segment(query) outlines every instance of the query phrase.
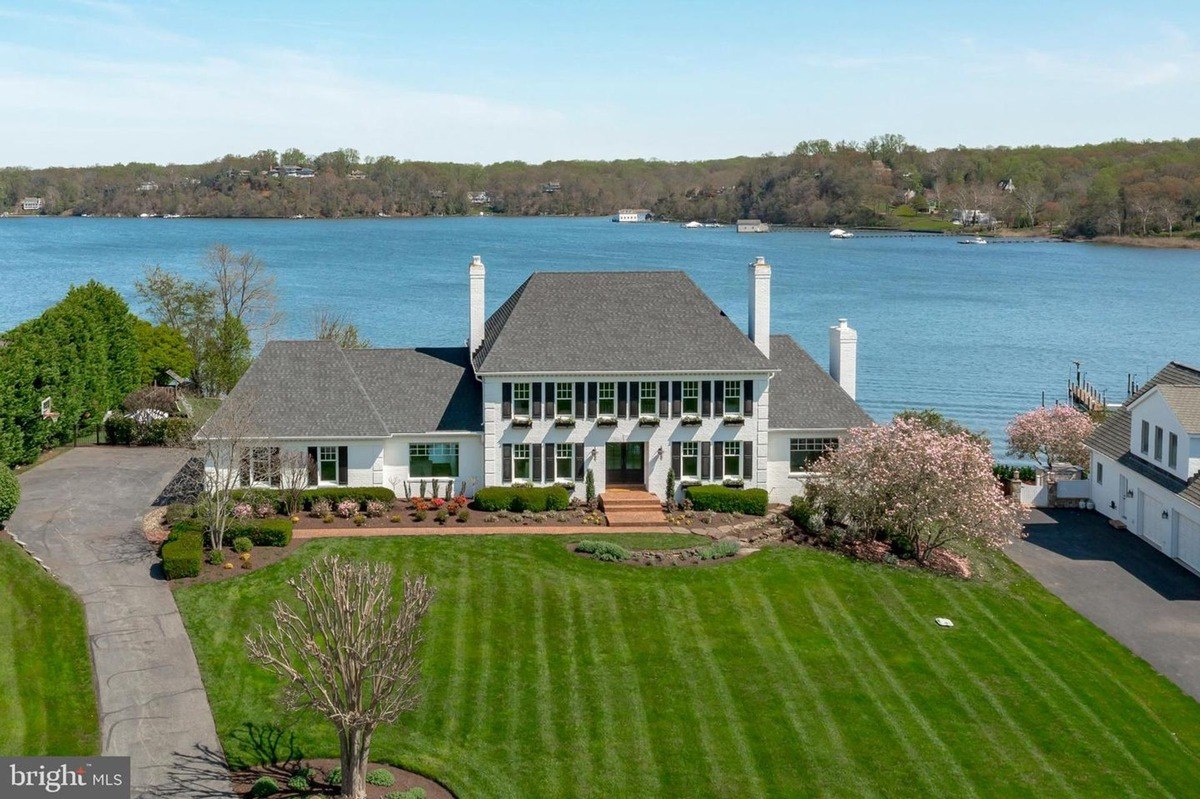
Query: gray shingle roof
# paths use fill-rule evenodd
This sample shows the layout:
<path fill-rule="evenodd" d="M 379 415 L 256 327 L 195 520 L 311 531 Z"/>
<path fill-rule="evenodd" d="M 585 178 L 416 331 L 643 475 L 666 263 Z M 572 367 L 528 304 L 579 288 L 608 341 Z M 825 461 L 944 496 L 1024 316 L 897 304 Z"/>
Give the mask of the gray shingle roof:
<path fill-rule="evenodd" d="M 773 335 L 771 339 L 771 364 L 779 371 L 770 382 L 769 425 L 771 429 L 841 429 L 859 427 L 871 424 L 871 417 L 788 335 Z"/>
<path fill-rule="evenodd" d="M 486 322 L 484 343 L 475 354 L 474 361 L 478 373 L 649 372 L 768 371 L 773 366 L 745 335 L 684 272 L 664 271 L 545 272 L 532 274 Z"/>
<path fill-rule="evenodd" d="M 343 350 L 330 341 L 277 341 L 268 343 L 227 398 L 198 435 L 215 434 L 242 418 L 249 420 L 243 436 L 270 438 L 335 438 L 384 437 L 393 433 L 421 433 L 439 430 L 478 430 L 482 428 L 480 390 L 468 367 L 466 348 L 383 350 Z"/>
<path fill-rule="evenodd" d="M 1196 505 L 1200 505 L 1200 475 L 1193 475 L 1188 481 L 1183 481 L 1134 455 L 1129 449 L 1132 416 L 1127 407 L 1155 386 L 1173 386 L 1186 387 L 1188 391 L 1200 389 L 1200 370 L 1172 361 L 1149 380 L 1119 408 L 1110 409 L 1103 423 L 1096 428 L 1086 443 L 1095 451 L 1107 456 L 1153 480 L 1160 485 Z"/>
<path fill-rule="evenodd" d="M 1158 390 L 1172 410 L 1189 435 L 1195 435 L 1200 434 L 1200 386 L 1188 386 L 1182 385 L 1160 384 Z"/>

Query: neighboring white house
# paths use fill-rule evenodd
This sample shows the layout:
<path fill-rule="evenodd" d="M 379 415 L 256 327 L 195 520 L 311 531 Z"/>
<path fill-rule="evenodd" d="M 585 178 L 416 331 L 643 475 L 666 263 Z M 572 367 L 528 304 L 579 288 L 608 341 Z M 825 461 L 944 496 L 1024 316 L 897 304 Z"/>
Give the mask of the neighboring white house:
<path fill-rule="evenodd" d="M 620 209 L 613 221 L 624 223 L 636 223 L 649 221 L 652 213 L 647 209 Z"/>
<path fill-rule="evenodd" d="M 1121 407 L 1112 409 L 1087 443 L 1091 450 L 1091 496 L 1098 510 L 1107 517 L 1121 521 L 1127 528 L 1195 572 L 1200 573 L 1200 369 L 1172 362 L 1146 383 Z"/>
<path fill-rule="evenodd" d="M 765 223 L 758 219 L 739 219 L 736 223 L 736 231 L 739 233 L 762 233 L 769 232 L 769 226 Z"/>
<path fill-rule="evenodd" d="M 22 211 L 30 212 L 43 210 L 45 206 L 44 198 L 40 197 L 26 197 L 22 199 L 21 204 Z"/>
<path fill-rule="evenodd" d="M 469 266 L 468 347 L 344 350 L 327 341 L 271 341 L 198 436 L 214 435 L 233 418 L 254 418 L 241 468 L 246 485 L 272 479 L 270 465 L 285 449 L 307 452 L 311 485 L 380 485 L 414 492 L 420 479 L 451 479 L 467 492 L 484 485 L 564 483 L 580 497 L 589 470 L 599 493 L 612 485 L 639 486 L 663 497 L 669 469 L 681 483 L 719 483 L 768 489 L 773 501 L 784 502 L 803 490 L 810 463 L 851 428 L 871 423 L 855 400 L 857 333 L 842 319 L 830 331 L 830 376 L 788 335 L 770 335 L 771 267 L 761 257 L 748 266 L 749 324 L 745 333 L 682 271 L 534 272 L 490 317 L 485 316 L 485 266 L 477 255 Z"/>

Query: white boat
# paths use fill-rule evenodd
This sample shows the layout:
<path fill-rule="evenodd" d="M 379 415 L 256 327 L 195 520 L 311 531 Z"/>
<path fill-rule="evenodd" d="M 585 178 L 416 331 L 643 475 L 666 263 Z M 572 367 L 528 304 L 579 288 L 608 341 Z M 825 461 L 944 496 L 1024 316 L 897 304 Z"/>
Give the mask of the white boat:
<path fill-rule="evenodd" d="M 974 238 L 959 240 L 957 243 L 971 245 L 987 245 L 988 241 L 982 237 L 976 235 Z"/>
<path fill-rule="evenodd" d="M 306 217 L 302 214 L 298 214 L 291 217 L 293 219 L 303 219 Z"/>
<path fill-rule="evenodd" d="M 849 232 L 840 228 L 836 228 L 829 232 L 829 238 L 840 239 L 854 238 L 854 232 Z"/>
<path fill-rule="evenodd" d="M 162 219 L 176 219 L 181 218 L 181 214 L 163 214 Z"/>
<path fill-rule="evenodd" d="M 390 218 L 390 214 L 384 213 L 385 212 L 381 212 L 377 213 L 377 218 Z"/>
<path fill-rule="evenodd" d="M 696 229 L 704 227 L 703 224 L 695 220 L 689 222 L 682 225 L 683 228 L 692 229 Z"/>

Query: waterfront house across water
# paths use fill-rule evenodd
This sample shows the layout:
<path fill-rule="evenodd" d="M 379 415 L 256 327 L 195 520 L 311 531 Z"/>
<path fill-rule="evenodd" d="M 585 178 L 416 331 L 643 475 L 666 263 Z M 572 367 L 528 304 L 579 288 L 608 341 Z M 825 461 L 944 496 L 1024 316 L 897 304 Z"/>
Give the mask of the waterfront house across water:
<path fill-rule="evenodd" d="M 767 224 L 758 219 L 739 219 L 736 223 L 736 229 L 738 233 L 762 233 L 769 232 L 769 228 Z"/>

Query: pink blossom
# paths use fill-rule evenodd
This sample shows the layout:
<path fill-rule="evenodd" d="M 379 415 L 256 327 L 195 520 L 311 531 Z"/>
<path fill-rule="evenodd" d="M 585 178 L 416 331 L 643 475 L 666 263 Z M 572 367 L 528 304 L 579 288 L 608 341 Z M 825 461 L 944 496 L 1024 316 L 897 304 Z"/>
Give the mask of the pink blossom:
<path fill-rule="evenodd" d="M 232 508 L 232 513 L 235 518 L 244 519 L 253 517 L 254 513 L 254 507 L 248 503 L 238 503 Z"/>
<path fill-rule="evenodd" d="M 347 499 L 340 502 L 336 505 L 337 513 L 344 518 L 349 518 L 357 513 L 359 509 L 359 503 L 354 500 Z"/>
<path fill-rule="evenodd" d="M 1040 465 L 1051 468 L 1057 463 L 1086 464 L 1090 457 L 1084 443 L 1094 430 L 1094 423 L 1088 415 L 1072 407 L 1063 404 L 1049 407 L 1039 407 L 1015 417 L 1007 427 L 1009 455 L 1033 459 Z"/>

